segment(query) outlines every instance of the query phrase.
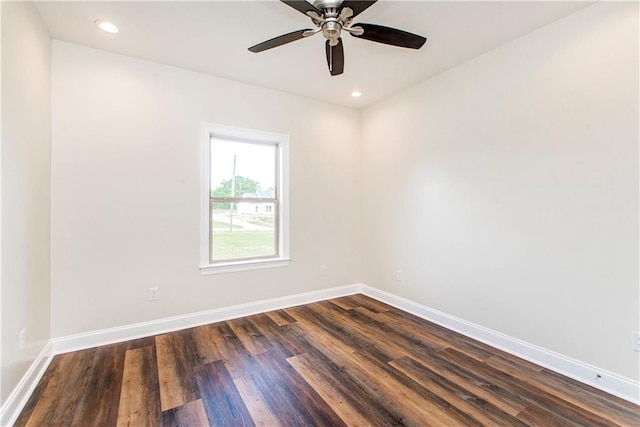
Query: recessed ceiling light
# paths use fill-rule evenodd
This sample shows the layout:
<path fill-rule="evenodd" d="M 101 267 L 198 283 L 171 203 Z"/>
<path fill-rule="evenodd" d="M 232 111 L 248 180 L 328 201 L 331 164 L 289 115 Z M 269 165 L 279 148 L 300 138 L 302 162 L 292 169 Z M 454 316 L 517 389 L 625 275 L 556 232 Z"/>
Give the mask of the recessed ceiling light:
<path fill-rule="evenodd" d="M 352 97 L 357 97 L 355 98 L 362 96 L 362 92 L 358 91 L 353 91 L 351 94 Z"/>
<path fill-rule="evenodd" d="M 99 27 L 99 28 L 108 33 L 112 33 L 113 34 L 118 32 L 119 30 L 117 26 L 110 22 L 102 20 L 97 20 L 93 22 L 96 23 Z"/>

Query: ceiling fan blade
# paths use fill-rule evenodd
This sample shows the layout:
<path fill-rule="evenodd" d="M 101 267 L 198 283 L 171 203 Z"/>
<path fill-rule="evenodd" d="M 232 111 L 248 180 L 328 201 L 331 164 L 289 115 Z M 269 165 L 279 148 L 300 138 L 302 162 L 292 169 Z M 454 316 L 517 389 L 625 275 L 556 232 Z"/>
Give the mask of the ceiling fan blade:
<path fill-rule="evenodd" d="M 322 12 L 315 7 L 311 4 L 303 0 L 279 0 L 282 2 L 295 9 L 305 15 L 309 12 L 312 11 L 316 13 L 322 17 Z"/>
<path fill-rule="evenodd" d="M 249 51 L 256 53 L 260 52 L 283 45 L 306 37 L 304 33 L 312 30 L 306 29 L 293 32 L 276 37 L 248 48 Z"/>
<path fill-rule="evenodd" d="M 380 43 L 396 46 L 415 49 L 420 49 L 426 41 L 426 38 L 421 36 L 397 29 L 373 24 L 359 23 L 351 26 L 351 28 L 361 27 L 364 31 L 361 35 L 351 34 L 352 36 Z"/>
<path fill-rule="evenodd" d="M 340 8 L 341 10 L 347 7 L 352 8 L 353 12 L 352 18 L 358 15 L 378 1 L 376 0 L 369 1 L 351 0 L 346 0 L 342 2 Z"/>
<path fill-rule="evenodd" d="M 334 76 L 342 74 L 344 70 L 344 53 L 343 46 L 341 38 L 338 38 L 338 44 L 335 46 L 331 46 L 329 40 L 325 42 L 327 62 L 329 69 L 331 75 Z"/>

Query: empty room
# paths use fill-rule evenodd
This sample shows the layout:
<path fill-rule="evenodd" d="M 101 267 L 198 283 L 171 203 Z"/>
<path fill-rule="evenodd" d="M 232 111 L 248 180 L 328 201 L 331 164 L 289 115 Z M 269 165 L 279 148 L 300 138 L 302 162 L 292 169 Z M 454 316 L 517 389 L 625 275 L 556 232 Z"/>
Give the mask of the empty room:
<path fill-rule="evenodd" d="M 250 0 L 236 1 L 1 1 L 0 206 L 0 426 L 640 426 L 640 6 L 634 1 L 458 1 Z"/>

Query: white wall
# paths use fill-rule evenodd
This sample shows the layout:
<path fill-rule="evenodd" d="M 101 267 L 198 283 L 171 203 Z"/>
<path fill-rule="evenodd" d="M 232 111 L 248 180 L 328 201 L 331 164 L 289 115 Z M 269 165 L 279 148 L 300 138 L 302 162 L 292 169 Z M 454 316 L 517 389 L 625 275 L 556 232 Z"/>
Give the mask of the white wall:
<path fill-rule="evenodd" d="M 2 2 L 2 130 L 1 201 L 2 205 L 1 272 L 2 299 L 1 314 L 1 374 L 2 381 L 0 403 L 4 403 L 11 392 L 50 338 L 50 182 L 51 160 L 51 43 L 49 34 L 32 3 Z M 19 334 L 22 329 L 27 329 L 27 345 L 24 351 L 19 350 Z"/>
<path fill-rule="evenodd" d="M 639 121 L 638 92 L 638 4 L 605 2 L 596 4 L 468 62 L 363 111 L 363 267 L 364 282 L 453 315 L 638 381 L 640 354 L 631 350 L 631 331 L 640 329 L 638 246 L 638 139 Z M 403 282 L 395 279 L 397 268 L 404 272 Z"/>
<path fill-rule="evenodd" d="M 53 113 L 52 230 L 52 335 L 57 337 L 89 331 L 358 282 L 360 278 L 360 177 L 359 124 L 357 111 L 218 78 L 62 42 L 53 41 Z M 200 122 L 206 122 L 290 134 L 291 263 L 289 267 L 202 277 L 198 270 L 200 240 L 199 157 Z M 160 302 L 148 302 L 148 288 L 160 286 Z M 327 276 L 319 276 L 319 264 L 327 264 Z"/>

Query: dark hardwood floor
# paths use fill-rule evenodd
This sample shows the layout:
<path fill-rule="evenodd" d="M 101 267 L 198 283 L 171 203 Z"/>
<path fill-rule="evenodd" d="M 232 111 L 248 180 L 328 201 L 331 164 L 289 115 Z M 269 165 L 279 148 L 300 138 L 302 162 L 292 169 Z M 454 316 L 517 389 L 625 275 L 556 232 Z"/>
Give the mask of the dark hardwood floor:
<path fill-rule="evenodd" d="M 56 356 L 17 421 L 16 426 L 309 426 L 454 426 L 458 425 L 519 426 L 571 426 L 640 425 L 639 407 L 361 295 L 355 295 L 145 338 Z"/>

